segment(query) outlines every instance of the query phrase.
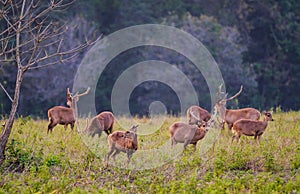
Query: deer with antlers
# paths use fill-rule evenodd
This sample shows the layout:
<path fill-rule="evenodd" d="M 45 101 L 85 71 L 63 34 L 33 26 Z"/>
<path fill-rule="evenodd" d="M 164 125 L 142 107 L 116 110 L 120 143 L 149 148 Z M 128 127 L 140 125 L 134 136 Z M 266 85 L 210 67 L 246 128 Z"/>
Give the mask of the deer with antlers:
<path fill-rule="evenodd" d="M 229 129 L 232 129 L 233 123 L 238 120 L 240 119 L 244 119 L 259 120 L 260 118 L 260 112 L 256 109 L 252 108 L 234 109 L 226 109 L 226 103 L 231 100 L 237 97 L 242 92 L 243 86 L 241 86 L 239 91 L 234 95 L 232 97 L 228 98 L 227 97 L 228 94 L 226 94 L 224 98 L 221 98 L 221 94 L 223 94 L 223 92 L 221 92 L 222 85 L 220 85 L 219 88 L 219 90 L 217 94 L 217 100 L 215 106 L 215 108 L 219 113 L 220 114 L 223 121 L 222 129 L 224 129 L 224 122 L 226 122 L 228 126 Z"/>
<path fill-rule="evenodd" d="M 69 107 L 60 106 L 56 106 L 48 110 L 48 115 L 49 121 L 47 133 L 52 132 L 53 128 L 58 124 L 63 125 L 66 130 L 68 125 L 71 125 L 71 129 L 73 130 L 75 122 L 76 121 L 78 117 L 77 108 L 77 103 L 80 97 L 88 94 L 90 90 L 90 88 L 89 88 L 84 92 L 80 94 L 78 92 L 73 96 L 68 87 L 67 92 L 67 104 Z"/>

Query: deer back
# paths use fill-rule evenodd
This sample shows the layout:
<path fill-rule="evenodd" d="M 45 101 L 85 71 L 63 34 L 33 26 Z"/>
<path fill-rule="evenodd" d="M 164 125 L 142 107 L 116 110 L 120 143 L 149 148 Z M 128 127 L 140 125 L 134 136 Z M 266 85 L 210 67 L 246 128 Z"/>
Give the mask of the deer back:
<path fill-rule="evenodd" d="M 105 130 L 106 130 L 113 126 L 114 122 L 114 117 L 112 113 L 107 111 L 103 112 L 102 112 L 98 115 L 96 117 L 98 120 L 104 131 Z"/>
<path fill-rule="evenodd" d="M 192 140 L 196 132 L 197 128 L 197 126 L 188 125 L 188 124 L 180 122 L 176 122 L 170 126 L 169 130 L 171 138 L 173 138 L 177 141 L 179 142 L 183 142 L 187 139 Z"/>
<path fill-rule="evenodd" d="M 263 133 L 267 126 L 267 122 L 265 121 L 260 121 L 248 119 L 241 119 L 237 121 L 236 121 L 233 126 L 233 130 L 242 134 L 249 136 L 253 136 L 259 131 Z"/>
<path fill-rule="evenodd" d="M 84 133 L 89 133 L 87 134 L 93 135 L 99 132 L 102 132 L 103 130 L 103 128 L 97 117 L 93 117 L 91 120 L 90 124 L 88 124 L 88 119 L 87 121 L 87 125 L 85 130 Z"/>
<path fill-rule="evenodd" d="M 70 108 L 65 107 L 61 106 L 56 106 L 48 110 L 48 115 L 49 119 L 50 119 L 54 122 L 60 124 L 65 124 L 76 121 L 75 120 L 75 116 L 74 118 L 73 110 Z"/>
<path fill-rule="evenodd" d="M 226 122 L 233 123 L 236 121 L 240 119 L 244 119 L 259 120 L 260 118 L 260 112 L 257 110 L 253 108 L 245 108 L 241 109 L 236 109 L 226 110 L 225 119 Z"/>

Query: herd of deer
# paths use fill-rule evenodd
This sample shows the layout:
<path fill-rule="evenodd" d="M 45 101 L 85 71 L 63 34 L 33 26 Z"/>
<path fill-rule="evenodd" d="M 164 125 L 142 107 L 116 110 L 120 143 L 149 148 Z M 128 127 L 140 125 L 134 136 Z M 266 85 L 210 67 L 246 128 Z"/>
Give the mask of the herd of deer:
<path fill-rule="evenodd" d="M 242 92 L 243 86 L 234 96 L 227 98 L 227 94 L 222 98 L 221 85 L 218 92 L 215 107 L 215 115 L 212 116 L 208 111 L 198 106 L 191 106 L 187 111 L 187 117 L 188 123 L 180 122 L 173 123 L 169 128 L 172 148 L 176 143 L 184 143 L 184 150 L 190 144 L 194 145 L 194 151 L 196 148 L 197 142 L 205 137 L 206 134 L 217 113 L 218 112 L 223 121 L 221 123 L 221 128 L 224 129 L 224 124 L 227 123 L 229 129 L 233 131 L 232 143 L 236 138 L 238 143 L 241 135 L 253 136 L 257 143 L 259 144 L 260 139 L 268 124 L 268 121 L 273 121 L 272 112 L 263 112 L 264 117 L 263 121 L 260 121 L 260 112 L 256 109 L 252 108 L 234 109 L 226 109 L 226 105 L 227 101 L 234 99 Z M 111 154 L 114 160 L 116 155 L 122 152 L 126 153 L 128 158 L 127 162 L 129 163 L 133 153 L 138 149 L 137 130 L 138 125 L 134 125 L 129 131 L 112 131 L 114 123 L 114 116 L 112 112 L 105 111 L 92 118 L 89 125 L 87 121 L 86 129 L 82 132 L 94 137 L 97 133 L 100 137 L 103 131 L 108 135 L 107 138 L 109 146 L 109 151 L 105 158 L 107 167 Z M 73 96 L 67 88 L 67 105 L 70 107 L 56 106 L 48 110 L 49 123 L 47 133 L 52 132 L 53 129 L 57 124 L 64 125 L 65 129 L 70 125 L 72 130 L 78 117 L 77 104 L 79 97 L 83 96 L 89 93 L 90 87 L 82 94 L 77 93 Z"/>

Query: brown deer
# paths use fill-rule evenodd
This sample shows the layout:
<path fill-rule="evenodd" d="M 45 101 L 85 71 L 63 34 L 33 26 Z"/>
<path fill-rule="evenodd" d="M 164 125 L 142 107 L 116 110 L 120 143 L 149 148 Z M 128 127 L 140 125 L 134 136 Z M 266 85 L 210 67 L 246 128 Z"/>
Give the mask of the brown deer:
<path fill-rule="evenodd" d="M 58 124 L 63 125 L 66 130 L 68 125 L 71 125 L 71 129 L 73 130 L 75 122 L 76 121 L 78 116 L 77 109 L 77 103 L 79 99 L 79 97 L 83 96 L 89 93 L 90 88 L 89 88 L 83 93 L 78 95 L 78 91 L 74 96 L 70 93 L 69 87 L 67 90 L 67 104 L 69 107 L 60 106 L 56 106 L 48 110 L 48 117 L 49 121 L 47 133 L 52 132 L 53 128 Z"/>
<path fill-rule="evenodd" d="M 108 166 L 109 158 L 112 154 L 113 159 L 115 160 L 116 155 L 122 152 L 126 153 L 127 155 L 128 160 L 127 161 L 127 165 L 129 164 L 133 153 L 138 149 L 137 129 L 138 125 L 134 125 L 129 131 L 116 131 L 109 135 L 108 137 L 109 151 L 107 155 L 106 156 L 106 167 Z"/>
<path fill-rule="evenodd" d="M 169 130 L 171 138 L 171 142 L 172 148 L 175 144 L 180 143 L 184 143 L 184 151 L 189 143 L 194 145 L 194 151 L 196 150 L 196 146 L 198 141 L 204 138 L 206 134 L 208 131 L 208 129 L 205 122 L 200 125 L 196 126 L 195 125 L 191 125 L 181 122 L 174 122 L 169 128 Z"/>
<path fill-rule="evenodd" d="M 108 111 L 103 111 L 105 112 L 102 112 L 96 116 L 92 118 L 90 125 L 87 125 L 87 126 L 84 132 L 93 137 L 97 134 L 98 134 L 99 138 L 101 135 L 103 130 L 107 135 L 108 135 L 112 133 L 112 131 L 114 123 L 114 114 Z"/>
<path fill-rule="evenodd" d="M 259 120 L 260 118 L 260 112 L 256 109 L 252 108 L 234 109 L 226 109 L 226 105 L 227 101 L 229 101 L 237 97 L 242 92 L 243 86 L 241 86 L 240 90 L 233 96 L 229 98 L 225 98 L 227 97 L 227 93 L 223 99 L 220 98 L 221 93 L 222 95 L 221 89 L 222 85 L 220 85 L 219 90 L 217 94 L 217 100 L 215 106 L 216 109 L 220 114 L 223 121 L 222 129 L 224 129 L 224 122 L 226 122 L 228 126 L 229 129 L 231 129 L 233 125 L 234 122 L 240 119 L 244 119 Z"/>
<path fill-rule="evenodd" d="M 210 113 L 206 110 L 198 106 L 194 106 L 196 105 L 192 106 L 187 110 L 187 118 L 188 122 L 190 125 L 197 124 L 201 125 L 202 121 L 207 122 L 211 119 L 211 117 Z"/>
<path fill-rule="evenodd" d="M 232 143 L 236 138 L 239 143 L 240 136 L 243 135 L 241 134 L 248 136 L 254 136 L 254 138 L 258 144 L 260 144 L 259 143 L 261 136 L 264 132 L 268 124 L 268 121 L 274 121 L 273 117 L 272 116 L 272 112 L 269 112 L 263 111 L 264 119 L 265 120 L 261 121 L 246 119 L 241 119 L 235 122 L 233 126 L 233 131 L 235 134 L 232 138 Z"/>

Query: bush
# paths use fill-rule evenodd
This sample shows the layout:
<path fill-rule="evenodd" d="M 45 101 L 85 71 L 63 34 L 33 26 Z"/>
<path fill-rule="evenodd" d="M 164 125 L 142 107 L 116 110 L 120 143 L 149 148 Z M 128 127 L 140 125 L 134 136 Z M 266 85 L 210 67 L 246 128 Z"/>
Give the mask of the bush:
<path fill-rule="evenodd" d="M 5 166 L 9 168 L 10 171 L 22 172 L 25 169 L 31 166 L 31 165 L 35 167 L 39 166 L 41 163 L 42 158 L 40 154 L 37 156 L 34 155 L 33 150 L 25 146 L 20 142 L 14 139 L 13 139 L 7 143 L 6 156 Z"/>

